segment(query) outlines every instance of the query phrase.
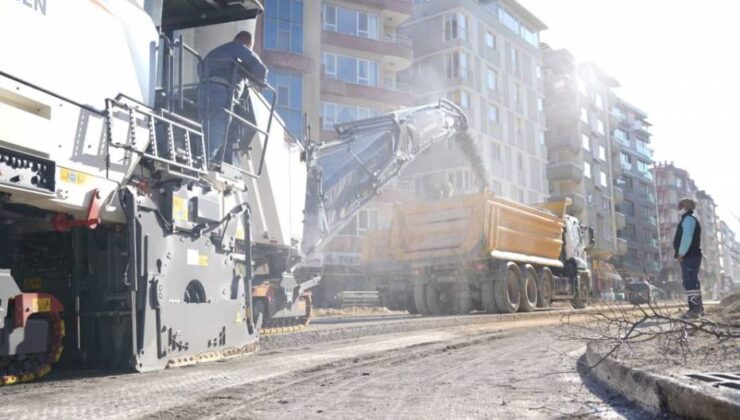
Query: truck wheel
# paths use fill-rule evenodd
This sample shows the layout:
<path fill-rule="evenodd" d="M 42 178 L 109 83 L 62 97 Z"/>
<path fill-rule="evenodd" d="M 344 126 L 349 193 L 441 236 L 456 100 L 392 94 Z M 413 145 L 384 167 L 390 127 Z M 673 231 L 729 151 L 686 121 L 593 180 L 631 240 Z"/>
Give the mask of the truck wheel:
<path fill-rule="evenodd" d="M 502 313 L 515 313 L 519 308 L 520 304 L 521 286 L 520 288 L 521 278 L 521 271 L 515 263 L 509 263 L 501 278 L 495 280 L 495 297 L 498 310 Z"/>
<path fill-rule="evenodd" d="M 537 287 L 538 279 L 535 269 L 530 265 L 525 265 L 523 275 L 521 281 L 521 290 L 519 310 L 521 312 L 531 312 L 535 310 L 538 300 L 538 285 Z"/>
<path fill-rule="evenodd" d="M 491 314 L 498 313 L 498 308 L 496 303 L 494 285 L 495 280 L 486 278 L 481 283 L 481 300 L 483 308 L 487 313 Z"/>
<path fill-rule="evenodd" d="M 545 308 L 549 307 L 552 301 L 554 285 L 553 287 L 554 278 L 552 273 L 550 269 L 546 267 L 547 268 L 543 268 L 539 277 L 538 291 L 537 308 Z"/>
<path fill-rule="evenodd" d="M 469 283 L 466 281 L 464 282 L 455 282 L 452 288 L 453 307 L 453 314 L 458 315 L 464 315 L 469 314 L 472 308 L 472 297 Z"/>
<path fill-rule="evenodd" d="M 453 313 L 454 307 L 452 291 L 450 286 L 433 283 L 427 285 L 426 290 L 426 305 L 430 315 L 434 316 L 445 315 L 449 315 Z"/>
<path fill-rule="evenodd" d="M 589 303 L 590 299 L 590 286 L 588 281 L 588 277 L 581 276 L 578 280 L 578 291 L 572 303 L 575 309 L 583 309 L 587 307 Z"/>
<path fill-rule="evenodd" d="M 414 295 L 413 291 L 408 291 L 404 293 L 405 303 L 405 308 L 403 309 L 407 310 L 410 314 L 419 314 L 419 311 L 417 310 L 414 298 Z"/>
<path fill-rule="evenodd" d="M 426 303 L 426 284 L 416 284 L 414 287 L 413 297 L 414 299 L 414 304 L 416 308 L 421 315 L 425 316 L 429 315 L 429 311 L 427 310 Z"/>

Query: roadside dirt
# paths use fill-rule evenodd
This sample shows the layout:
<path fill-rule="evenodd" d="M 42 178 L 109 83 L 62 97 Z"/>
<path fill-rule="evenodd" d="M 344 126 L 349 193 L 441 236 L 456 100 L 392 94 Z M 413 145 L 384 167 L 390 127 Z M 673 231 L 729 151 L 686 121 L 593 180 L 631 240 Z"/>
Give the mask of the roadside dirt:
<path fill-rule="evenodd" d="M 300 339 L 266 342 L 258 354 L 228 361 L 144 374 L 87 373 L 85 377 L 56 376 L 44 382 L 0 389 L 0 418 L 26 419 L 61 418 L 154 418 L 158 419 L 191 418 L 393 418 L 569 418 L 576 416 L 591 418 L 642 418 L 642 413 L 586 381 L 575 370 L 576 360 L 584 350 L 581 343 L 557 341 L 551 332 L 559 327 L 560 317 L 503 321 L 490 318 L 472 316 L 453 321 L 459 325 L 444 326 L 445 318 L 429 319 L 420 324 L 414 320 L 393 322 L 385 334 L 362 336 L 360 327 L 327 329 L 329 335 L 304 335 Z"/>

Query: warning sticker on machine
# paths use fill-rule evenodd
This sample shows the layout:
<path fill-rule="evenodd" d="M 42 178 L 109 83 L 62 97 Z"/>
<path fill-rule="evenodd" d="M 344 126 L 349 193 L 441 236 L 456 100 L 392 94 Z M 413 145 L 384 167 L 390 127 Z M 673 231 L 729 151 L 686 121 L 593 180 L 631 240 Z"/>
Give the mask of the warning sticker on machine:
<path fill-rule="evenodd" d="M 187 221 L 189 216 L 188 213 L 188 208 L 187 199 L 180 197 L 174 196 L 172 197 L 173 219 L 177 221 Z"/>
<path fill-rule="evenodd" d="M 51 309 L 51 298 L 33 298 L 32 301 L 32 312 L 49 312 Z"/>
<path fill-rule="evenodd" d="M 86 184 L 86 174 L 64 168 L 60 168 L 60 177 L 61 181 L 74 184 Z"/>
<path fill-rule="evenodd" d="M 198 251 L 192 249 L 187 249 L 187 265 L 204 266 L 202 267 L 208 266 L 208 256 L 204 255 L 200 255 Z"/>

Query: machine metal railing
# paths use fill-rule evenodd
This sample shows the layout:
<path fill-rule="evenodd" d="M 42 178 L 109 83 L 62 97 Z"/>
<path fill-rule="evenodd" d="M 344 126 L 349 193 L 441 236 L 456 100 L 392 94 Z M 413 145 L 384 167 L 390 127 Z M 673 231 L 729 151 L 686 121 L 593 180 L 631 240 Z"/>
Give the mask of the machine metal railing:
<path fill-rule="evenodd" d="M 121 148 L 164 166 L 164 170 L 172 175 L 192 179 L 199 179 L 213 171 L 221 172 L 225 177 L 235 173 L 254 178 L 259 177 L 262 173 L 277 101 L 277 91 L 270 85 L 256 80 L 240 60 L 230 60 L 233 71 L 230 80 L 226 81 L 231 100 L 220 110 L 227 115 L 223 139 L 211 139 L 203 130 L 208 121 L 200 122 L 199 109 L 209 109 L 208 94 L 204 106 L 199 107 L 198 100 L 188 96 L 186 92 L 197 93 L 198 89 L 207 89 L 213 81 L 209 78 L 192 83 L 185 83 L 184 70 L 186 54 L 191 57 L 204 74 L 209 75 L 208 63 L 192 48 L 185 44 L 181 35 L 173 41 L 165 35 L 160 36 L 160 53 L 162 57 L 162 70 L 161 97 L 165 100 L 154 110 L 149 106 L 122 95 L 115 99 L 109 99 L 106 103 L 109 132 L 109 146 Z M 226 153 L 232 152 L 231 147 L 240 141 L 247 141 L 241 145 L 241 150 L 251 150 L 251 142 L 256 138 L 264 137 L 255 171 L 247 171 L 238 164 L 234 165 L 226 162 Z M 254 114 L 255 98 L 270 111 L 265 130 L 259 127 Z M 113 139 L 110 130 L 114 119 L 126 120 L 128 130 L 127 139 Z M 137 124 L 145 124 L 148 130 L 148 145 L 144 148 L 136 146 Z M 212 161 L 209 155 L 210 144 L 215 141 L 222 145 L 219 155 Z M 259 93 L 266 90 L 271 93 L 272 101 L 266 102 Z M 234 131 L 248 134 L 239 139 L 229 135 Z"/>

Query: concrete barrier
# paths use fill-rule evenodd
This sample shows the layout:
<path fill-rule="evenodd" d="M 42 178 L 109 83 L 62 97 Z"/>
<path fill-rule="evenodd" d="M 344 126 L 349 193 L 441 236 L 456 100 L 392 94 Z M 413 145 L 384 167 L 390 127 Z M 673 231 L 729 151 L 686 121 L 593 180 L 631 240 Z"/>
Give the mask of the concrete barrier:
<path fill-rule="evenodd" d="M 705 419 L 740 419 L 740 391 L 730 389 L 724 390 L 700 383 L 696 383 L 688 378 L 684 380 L 630 367 L 625 364 L 610 358 L 603 360 L 602 354 L 589 345 L 585 355 L 588 366 L 597 366 L 590 371 L 600 383 L 654 414 L 665 413 L 686 418 Z"/>

